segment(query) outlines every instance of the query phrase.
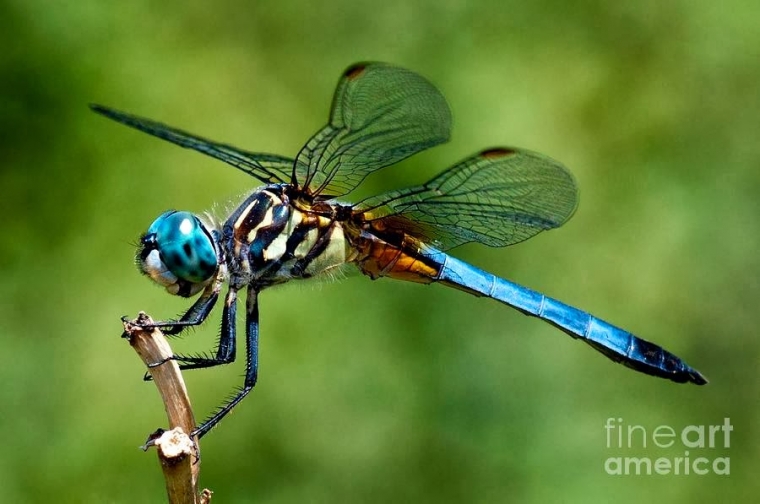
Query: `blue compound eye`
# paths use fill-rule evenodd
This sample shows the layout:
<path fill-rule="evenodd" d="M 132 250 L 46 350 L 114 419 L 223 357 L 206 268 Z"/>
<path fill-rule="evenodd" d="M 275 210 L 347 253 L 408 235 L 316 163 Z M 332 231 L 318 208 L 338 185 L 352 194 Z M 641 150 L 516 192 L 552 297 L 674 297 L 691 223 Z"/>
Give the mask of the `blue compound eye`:
<path fill-rule="evenodd" d="M 160 254 L 161 259 L 168 270 L 179 278 L 194 283 L 205 282 L 213 276 L 217 269 L 217 260 L 216 249 L 209 233 L 204 225 L 196 216 L 189 212 L 170 211 L 161 215 L 150 227 L 146 236 L 154 236 L 156 247 Z"/>

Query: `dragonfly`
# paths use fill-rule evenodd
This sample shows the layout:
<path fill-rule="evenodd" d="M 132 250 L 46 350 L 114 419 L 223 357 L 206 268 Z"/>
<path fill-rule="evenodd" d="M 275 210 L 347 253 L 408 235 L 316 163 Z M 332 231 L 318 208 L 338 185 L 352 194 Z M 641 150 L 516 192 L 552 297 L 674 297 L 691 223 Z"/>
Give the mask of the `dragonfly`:
<path fill-rule="evenodd" d="M 352 64 L 340 77 L 332 102 L 328 123 L 308 140 L 294 158 L 251 152 L 100 105 L 91 105 L 93 112 L 159 138 L 202 153 L 234 166 L 261 182 L 222 223 L 185 211 L 168 210 L 157 218 L 139 240 L 136 261 L 142 273 L 174 295 L 188 298 L 201 294 L 181 318 L 151 323 L 171 336 L 204 322 L 217 302 L 224 285 L 229 285 L 224 298 L 220 337 L 216 348 L 208 355 L 172 355 L 182 369 L 206 368 L 232 363 L 236 357 L 236 320 L 238 293 L 245 289 L 246 370 L 243 385 L 191 433 L 200 437 L 206 434 L 255 387 L 258 375 L 259 293 L 268 287 L 297 279 L 306 279 L 353 267 L 372 279 L 389 278 L 427 284 L 436 283 L 495 300 L 547 322 L 576 339 L 580 339 L 610 359 L 642 373 L 682 383 L 706 384 L 704 376 L 672 353 L 577 308 L 487 272 L 447 254 L 448 250 L 471 241 L 494 247 L 509 246 L 566 223 L 577 207 L 578 191 L 574 177 L 560 162 L 526 149 L 506 147 L 490 148 L 464 159 L 421 185 L 395 190 L 348 204 L 340 200 L 372 173 L 450 139 L 451 113 L 446 100 L 435 86 L 419 74 L 387 63 Z"/>

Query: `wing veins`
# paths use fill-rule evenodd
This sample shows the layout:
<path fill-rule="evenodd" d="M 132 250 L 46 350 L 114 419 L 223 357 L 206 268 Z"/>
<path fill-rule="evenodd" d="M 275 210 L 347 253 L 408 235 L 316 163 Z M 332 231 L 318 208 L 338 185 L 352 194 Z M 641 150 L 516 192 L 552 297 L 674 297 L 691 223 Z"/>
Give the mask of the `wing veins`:
<path fill-rule="evenodd" d="M 441 173 L 423 185 L 390 192 L 363 200 L 354 206 L 354 213 L 360 215 L 365 222 L 384 223 L 380 228 L 387 232 L 394 228 L 424 240 L 433 240 L 442 248 L 451 248 L 473 240 L 492 246 L 506 246 L 522 241 L 544 230 L 558 227 L 572 215 L 577 201 L 577 189 L 573 178 L 561 164 L 544 156 L 525 150 L 503 148 L 489 150 L 466 159 Z"/>

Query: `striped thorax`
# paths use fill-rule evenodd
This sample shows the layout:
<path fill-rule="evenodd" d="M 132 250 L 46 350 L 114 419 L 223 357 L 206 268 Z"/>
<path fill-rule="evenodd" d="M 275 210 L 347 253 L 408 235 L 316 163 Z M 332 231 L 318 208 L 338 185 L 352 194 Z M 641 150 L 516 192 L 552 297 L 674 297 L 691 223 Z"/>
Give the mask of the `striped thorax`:
<path fill-rule="evenodd" d="M 226 251 L 231 285 L 235 287 L 252 284 L 260 288 L 298 278 L 308 278 L 345 264 L 348 256 L 347 244 L 344 235 L 342 225 L 328 214 L 299 210 L 288 194 L 288 186 L 276 184 L 262 187 L 253 192 L 228 219 L 223 228 L 223 247 Z"/>

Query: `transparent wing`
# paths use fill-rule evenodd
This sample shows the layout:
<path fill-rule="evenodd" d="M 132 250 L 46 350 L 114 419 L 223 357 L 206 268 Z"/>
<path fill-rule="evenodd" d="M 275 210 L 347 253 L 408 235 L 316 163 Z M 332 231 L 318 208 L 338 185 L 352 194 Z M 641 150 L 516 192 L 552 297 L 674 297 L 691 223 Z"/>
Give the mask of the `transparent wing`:
<path fill-rule="evenodd" d="M 255 177 L 265 183 L 290 183 L 293 178 L 294 160 L 276 155 L 247 152 L 229 145 L 218 143 L 165 125 L 154 121 L 125 113 L 104 106 L 92 104 L 90 106 L 92 110 L 111 119 L 149 134 L 186 148 L 192 149 L 203 153 L 225 162 Z"/>
<path fill-rule="evenodd" d="M 380 63 L 365 63 L 352 66 L 345 71 L 338 84 L 333 100 L 329 124 L 314 135 L 298 154 L 296 161 L 296 178 L 300 186 L 313 196 L 321 194 L 337 197 L 348 193 L 361 183 L 364 178 L 374 171 L 398 162 L 405 158 L 449 139 L 451 119 L 449 107 L 440 92 L 423 77 L 404 69 Z"/>
<path fill-rule="evenodd" d="M 526 150 L 499 148 L 482 152 L 448 169 L 424 185 L 390 192 L 364 200 L 353 207 L 354 215 L 361 221 L 368 222 L 378 233 L 402 231 L 445 250 L 469 242 L 476 242 L 498 247 L 514 244 L 529 238 L 542 231 L 560 226 L 570 218 L 576 208 L 578 191 L 573 177 L 565 167 L 548 157 Z"/>

